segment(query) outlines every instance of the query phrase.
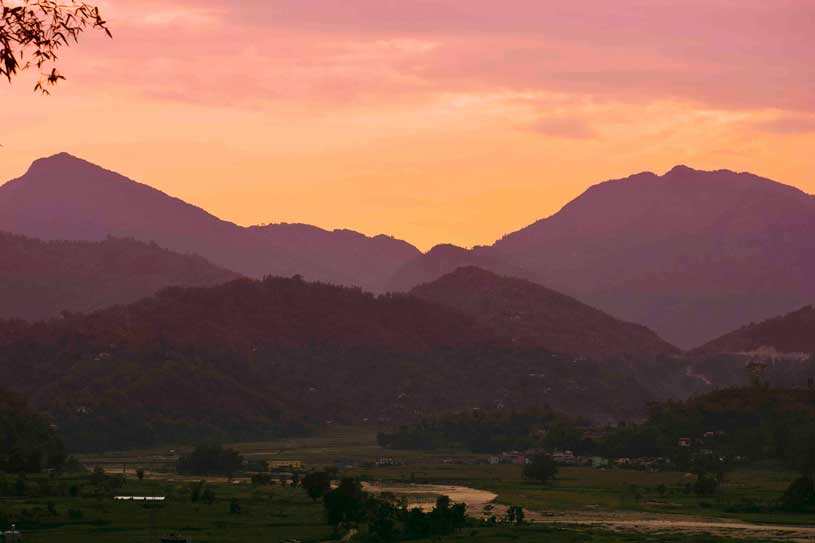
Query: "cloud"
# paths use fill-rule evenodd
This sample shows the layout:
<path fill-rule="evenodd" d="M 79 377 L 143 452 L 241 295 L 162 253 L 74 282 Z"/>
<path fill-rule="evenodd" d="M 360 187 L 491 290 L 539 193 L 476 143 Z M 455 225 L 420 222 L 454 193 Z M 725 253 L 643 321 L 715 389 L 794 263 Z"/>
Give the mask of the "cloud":
<path fill-rule="evenodd" d="M 568 116 L 554 116 L 550 117 L 544 117 L 539 119 L 527 126 L 527 128 L 533 131 L 546 136 L 574 139 L 592 139 L 597 137 L 597 133 L 591 125 L 581 118 Z"/>
<path fill-rule="evenodd" d="M 584 0 L 567 3 L 545 0 L 471 1 L 449 0 L 247 0 L 239 2 L 220 0 L 107 0 L 108 15 L 117 39 L 93 47 L 93 60 L 85 77 L 100 85 L 111 84 L 165 99 L 225 105 L 291 102 L 322 103 L 336 108 L 348 103 L 421 100 L 435 93 L 477 94 L 503 92 L 563 93 L 631 103 L 665 100 L 685 101 L 717 109 L 813 111 L 815 80 L 811 75 L 811 53 L 815 48 L 815 3 L 808 0 L 740 0 L 687 0 L 680 4 L 667 0 Z"/>
<path fill-rule="evenodd" d="M 815 116 L 802 114 L 782 114 L 770 119 L 759 120 L 750 122 L 751 128 L 761 132 L 773 134 L 802 134 L 815 133 Z"/>

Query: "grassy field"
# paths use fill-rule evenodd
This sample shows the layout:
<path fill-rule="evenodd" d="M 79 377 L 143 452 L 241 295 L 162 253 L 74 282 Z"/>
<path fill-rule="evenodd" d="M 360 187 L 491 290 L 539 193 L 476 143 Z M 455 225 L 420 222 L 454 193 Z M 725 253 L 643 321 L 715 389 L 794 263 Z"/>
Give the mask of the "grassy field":
<path fill-rule="evenodd" d="M 372 481 L 456 484 L 497 492 L 499 503 L 522 506 L 540 512 L 584 511 L 628 511 L 713 516 L 759 522 L 797 523 L 815 523 L 815 516 L 761 511 L 779 497 L 797 474 L 775 466 L 738 469 L 727 474 L 725 483 L 718 496 L 701 498 L 685 492 L 684 487 L 692 478 L 680 472 L 649 472 L 623 469 L 561 468 L 557 481 L 547 487 L 523 482 L 520 465 L 486 465 L 486 456 L 460 451 L 397 451 L 380 448 L 376 442 L 376 429 L 368 427 L 343 428 L 338 426 L 318 436 L 233 445 L 248 459 L 285 460 L 302 460 L 307 469 L 333 465 L 336 459 L 351 461 L 356 467 L 344 471 L 349 475 Z M 115 467 L 123 463 L 143 465 L 153 469 L 171 471 L 173 454 L 168 448 L 83 458 L 85 462 Z M 372 465 L 379 457 L 392 457 L 399 465 L 378 467 Z M 664 493 L 660 493 L 660 485 L 664 485 Z"/>
<path fill-rule="evenodd" d="M 653 514 L 687 515 L 742 520 L 752 522 L 794 524 L 815 524 L 815 514 L 793 514 L 769 510 L 797 474 L 775 467 L 766 467 L 762 469 L 738 469 L 727 474 L 725 483 L 716 496 L 700 497 L 684 489 L 692 477 L 680 472 L 650 472 L 618 469 L 600 470 L 589 468 L 561 468 L 556 481 L 547 485 L 532 484 L 523 480 L 521 466 L 501 465 L 406 464 L 401 466 L 353 469 L 353 474 L 365 480 L 382 480 L 396 482 L 438 483 L 462 485 L 498 493 L 497 502 L 506 505 L 518 505 L 536 512 L 559 514 L 570 512 L 637 512 Z"/>
<path fill-rule="evenodd" d="M 699 518 L 739 519 L 764 523 L 815 524 L 815 515 L 799 515 L 760 510 L 762 504 L 772 504 L 796 475 L 771 466 L 729 472 L 724 488 L 716 497 L 700 498 L 683 490 L 689 479 L 684 473 L 562 468 L 556 483 L 544 487 L 522 481 L 521 466 L 474 464 L 485 457 L 458 451 L 389 451 L 377 447 L 374 430 L 336 428 L 320 436 L 233 445 L 249 460 L 301 460 L 308 469 L 332 465 L 339 458 L 356 466 L 343 472 L 364 480 L 406 483 L 456 484 L 495 492 L 499 504 L 522 506 L 530 510 L 558 516 L 568 514 L 638 517 L 666 515 Z M 175 457 L 185 449 L 168 448 L 84 456 L 80 460 L 89 467 L 102 466 L 112 474 L 127 468 L 127 484 L 115 493 L 123 495 L 166 495 L 169 500 L 152 510 L 134 502 L 115 502 L 109 497 L 68 497 L 63 490 L 72 483 L 70 478 L 43 484 L 44 477 L 28 480 L 29 497 L 0 499 L 0 518 L 14 518 L 26 535 L 25 542 L 147 542 L 152 518 L 154 534 L 180 532 L 198 542 L 238 542 L 329 541 L 333 530 L 324 523 L 322 505 L 309 500 L 301 489 L 280 485 L 254 486 L 245 480 L 212 479 L 209 484 L 216 496 L 212 505 L 189 499 L 194 482 L 177 477 L 173 471 Z M 615 532 L 608 529 L 533 525 L 485 527 L 476 523 L 449 541 L 519 542 L 546 541 L 558 542 L 730 541 L 678 532 Z M 382 456 L 393 457 L 400 465 L 378 467 L 373 464 Z M 148 471 L 148 479 L 139 482 L 132 474 L 137 466 Z M 47 497 L 47 485 L 64 487 L 60 497 Z M 240 512 L 229 512 L 233 499 L 240 506 Z M 39 498 L 35 489 L 44 487 Z"/>
<path fill-rule="evenodd" d="M 184 484 L 129 480 L 121 492 L 137 495 L 167 495 L 170 499 L 159 507 L 149 508 L 134 502 L 116 502 L 109 498 L 40 498 L 2 499 L 0 509 L 5 515 L 26 511 L 26 520 L 17 525 L 24 532 L 26 543 L 56 542 L 63 543 L 145 543 L 156 540 L 154 536 L 180 532 L 195 542 L 222 543 L 284 542 L 289 541 L 316 542 L 330 540 L 333 530 L 323 522 L 322 507 L 306 498 L 302 490 L 278 486 L 254 487 L 248 484 L 214 484 L 215 500 L 212 504 L 191 503 L 188 498 L 189 489 Z M 447 537 L 443 541 L 520 542 L 549 542 L 556 543 L 671 542 L 726 543 L 736 541 L 732 539 L 674 533 L 637 534 L 585 528 L 562 528 L 530 525 L 485 527 L 474 524 L 458 535 Z M 241 507 L 241 513 L 230 513 L 230 504 L 233 497 Z"/>
<path fill-rule="evenodd" d="M 212 485 L 216 500 L 211 504 L 190 502 L 190 484 L 131 480 L 116 493 L 123 495 L 166 495 L 168 500 L 155 508 L 135 502 L 117 502 L 110 498 L 80 497 L 33 497 L 0 500 L 0 512 L 28 520 L 18 521 L 18 526 L 25 534 L 25 542 L 96 543 L 148 542 L 151 529 L 154 535 L 182 533 L 197 542 L 282 542 L 294 538 L 306 541 L 328 540 L 333 530 L 323 522 L 322 505 L 313 503 L 302 490 L 277 486 L 254 487 L 248 484 L 235 485 L 223 484 Z M 236 514 L 229 511 L 233 497 L 242 511 Z"/>

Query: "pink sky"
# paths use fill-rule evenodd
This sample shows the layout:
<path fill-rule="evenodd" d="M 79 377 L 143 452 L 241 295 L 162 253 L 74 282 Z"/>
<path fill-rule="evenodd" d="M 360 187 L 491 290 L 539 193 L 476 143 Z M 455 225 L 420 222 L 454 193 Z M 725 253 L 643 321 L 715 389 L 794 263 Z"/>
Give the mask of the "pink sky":
<path fill-rule="evenodd" d="M 300 222 L 396 235 L 425 248 L 442 241 L 468 245 L 485 243 L 551 213 L 595 182 L 644 170 L 663 171 L 680 162 L 697 168 L 748 170 L 815 192 L 815 69 L 815 2 L 804 0 L 571 1 L 241 0 L 107 0 L 102 4 L 115 38 L 89 37 L 64 55 L 67 81 L 48 98 L 33 94 L 31 79 L 0 85 L 3 123 L 0 180 L 20 176 L 32 159 L 65 150 L 143 181 L 239 223 Z"/>

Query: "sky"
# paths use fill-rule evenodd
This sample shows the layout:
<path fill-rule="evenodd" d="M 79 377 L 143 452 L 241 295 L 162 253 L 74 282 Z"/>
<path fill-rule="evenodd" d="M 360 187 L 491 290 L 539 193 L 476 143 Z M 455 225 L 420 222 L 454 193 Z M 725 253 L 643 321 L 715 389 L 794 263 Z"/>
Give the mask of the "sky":
<path fill-rule="evenodd" d="M 0 181 L 21 176 L 33 159 L 66 151 L 153 186 L 241 225 L 293 222 L 393 235 L 426 250 L 436 243 L 485 244 L 556 211 L 594 183 L 643 171 L 665 172 L 678 163 L 697 168 L 750 171 L 815 193 L 815 3 L 811 0 L 602 0 L 558 2 L 537 0 L 99 0 L 115 38 L 87 34 L 77 46 L 63 51 L 60 68 L 67 77 L 47 98 L 32 92 L 36 73 L 0 87 Z"/>

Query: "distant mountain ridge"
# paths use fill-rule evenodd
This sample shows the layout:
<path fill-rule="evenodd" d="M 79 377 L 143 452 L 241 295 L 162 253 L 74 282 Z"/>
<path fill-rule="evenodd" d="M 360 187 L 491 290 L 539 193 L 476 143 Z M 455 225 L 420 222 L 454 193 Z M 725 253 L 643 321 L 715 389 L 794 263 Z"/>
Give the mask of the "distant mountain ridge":
<path fill-rule="evenodd" d="M 396 272 L 391 284 L 398 289 L 409 288 L 479 260 L 481 267 L 500 273 L 514 268 L 513 274 L 565 293 L 624 320 L 644 324 L 672 343 L 689 349 L 752 320 L 761 320 L 815 301 L 815 233 L 815 198 L 795 188 L 753 175 L 722 170 L 709 172 L 678 166 L 662 176 L 647 172 L 593 186 L 554 215 L 507 235 L 492 245 L 440 258 L 432 252 L 418 257 Z"/>
<path fill-rule="evenodd" d="M 523 348 L 544 348 L 553 352 L 597 356 L 628 354 L 656 354 L 663 355 L 678 354 L 679 350 L 666 342 L 644 326 L 623 322 L 572 298 L 525 280 L 502 276 L 471 266 L 461 268 L 432 282 L 415 287 L 410 293 L 414 296 L 456 309 L 473 317 L 476 321 L 510 339 L 511 344 Z"/>
<path fill-rule="evenodd" d="M 174 251 L 197 253 L 217 265 L 251 277 L 300 275 L 309 280 L 360 287 L 371 292 L 406 292 L 420 284 L 430 282 L 463 266 L 475 266 L 498 274 L 526 279 L 573 297 L 624 321 L 644 324 L 672 344 L 688 350 L 751 321 L 759 321 L 815 302 L 815 252 L 815 198 L 797 189 L 755 175 L 724 170 L 706 172 L 679 165 L 662 176 L 647 172 L 594 185 L 555 214 L 488 245 L 469 249 L 441 244 L 423 255 L 411 244 L 385 236 L 368 237 L 345 229 L 329 232 L 309 225 L 281 224 L 243 228 L 165 194 L 66 154 L 36 161 L 25 175 L 0 187 L 0 229 L 43 239 L 101 240 L 110 235 L 155 242 Z"/>
<path fill-rule="evenodd" d="M 788 314 L 770 319 L 757 323 L 751 323 L 712 341 L 694 350 L 694 354 L 745 353 L 756 352 L 762 350 L 768 351 L 768 356 L 774 353 L 783 354 L 801 353 L 815 356 L 815 307 L 810 305 Z"/>
<path fill-rule="evenodd" d="M 216 264 L 248 276 L 259 277 L 267 275 L 290 276 L 298 274 L 308 279 L 360 287 L 373 291 L 381 291 L 387 278 L 406 262 L 421 253 L 410 244 L 387 236 L 368 237 L 348 230 L 328 231 L 308 225 L 278 224 L 245 228 L 218 218 L 205 211 L 155 189 L 67 154 L 63 153 L 35 161 L 24 175 L 0 187 L 0 229 L 45 240 L 65 239 L 70 240 L 99 241 L 109 236 L 129 237 L 148 242 L 153 241 L 163 247 L 180 252 L 194 252 Z"/>
<path fill-rule="evenodd" d="M 19 318 L 31 320 L 40 320 L 58 316 L 62 311 L 88 312 L 117 304 L 130 303 L 170 286 L 211 286 L 238 278 L 239 274 L 214 266 L 199 256 L 177 254 L 157 246 L 129 239 L 112 238 L 99 242 L 55 241 L 48 242 L 0 232 L 0 318 Z"/>

